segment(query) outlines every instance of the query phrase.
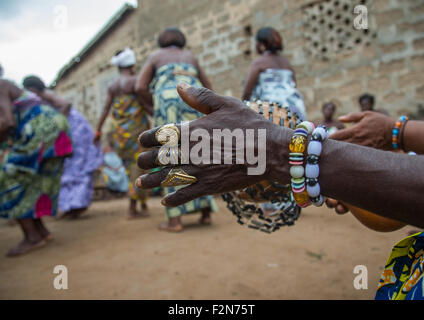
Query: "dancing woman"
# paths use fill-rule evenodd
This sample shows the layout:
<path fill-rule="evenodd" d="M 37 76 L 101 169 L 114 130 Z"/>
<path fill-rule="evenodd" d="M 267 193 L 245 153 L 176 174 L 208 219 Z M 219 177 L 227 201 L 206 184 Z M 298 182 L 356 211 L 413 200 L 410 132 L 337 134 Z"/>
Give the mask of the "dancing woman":
<path fill-rule="evenodd" d="M 118 67 L 120 76 L 109 86 L 103 112 L 97 126 L 95 142 L 100 141 L 103 125 L 110 112 L 112 117 L 113 131 L 113 147 L 117 152 L 123 162 L 130 180 L 128 193 L 129 199 L 129 218 L 140 218 L 149 216 L 147 204 L 147 195 L 145 191 L 135 186 L 134 181 L 141 172 L 136 163 L 136 158 L 139 152 L 141 152 L 137 139 L 141 132 L 150 128 L 148 116 L 151 111 L 148 104 L 139 99 L 134 91 L 136 78 L 134 68 L 136 61 L 135 53 L 129 48 L 120 51 L 111 59 L 111 63 Z M 141 211 L 137 211 L 137 203 L 140 202 Z"/>
<path fill-rule="evenodd" d="M 242 98 L 245 100 L 252 100 L 257 99 L 272 102 L 278 102 L 283 106 L 287 106 L 304 119 L 306 118 L 306 111 L 302 96 L 296 87 L 295 73 L 287 58 L 280 53 L 283 49 L 282 38 L 276 30 L 270 27 L 265 27 L 257 31 L 256 38 L 256 48 L 257 52 L 260 56 L 251 63 L 248 75 L 246 80 Z"/>
<path fill-rule="evenodd" d="M 202 116 L 201 113 L 189 107 L 179 96 L 177 90 L 177 86 L 178 82 L 182 81 L 193 86 L 211 88 L 211 84 L 192 53 L 184 49 L 186 41 L 183 33 L 179 30 L 175 28 L 168 28 L 159 35 L 158 42 L 160 49 L 153 53 L 149 58 L 141 71 L 137 81 L 136 88 L 137 92 L 147 100 L 152 101 L 154 106 L 154 126 L 170 123 L 194 120 Z M 174 208 L 166 208 L 166 212 L 167 222 L 163 223 L 159 226 L 160 230 L 175 232 L 179 232 L 183 230 L 181 219 L 181 215 L 202 211 L 202 216 L 200 222 L 203 224 L 211 224 L 210 213 L 216 210 L 216 205 L 213 197 L 209 196 L 200 197 Z M 165 195 L 172 193 L 178 189 L 174 187 L 168 187 L 163 190 Z M 153 92 L 153 100 L 150 90 Z"/>
<path fill-rule="evenodd" d="M 72 154 L 72 145 L 69 133 L 69 126 L 66 117 L 49 106 L 42 104 L 40 99 L 34 94 L 20 89 L 11 83 L 0 79 L 0 143 L 8 138 L 11 143 L 9 151 L 4 162 L 0 166 L 0 216 L 6 218 L 17 220 L 24 234 L 24 239 L 15 247 L 8 252 L 7 256 L 16 256 L 46 245 L 46 241 L 51 240 L 52 236 L 41 221 L 43 216 L 52 216 L 56 215 L 64 159 Z"/>

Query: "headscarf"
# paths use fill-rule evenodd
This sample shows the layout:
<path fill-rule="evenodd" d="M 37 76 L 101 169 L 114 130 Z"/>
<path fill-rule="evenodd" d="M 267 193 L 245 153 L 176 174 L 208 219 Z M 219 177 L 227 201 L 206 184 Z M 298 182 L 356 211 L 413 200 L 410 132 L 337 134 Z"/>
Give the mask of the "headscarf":
<path fill-rule="evenodd" d="M 123 68 L 129 67 L 135 65 L 136 61 L 136 59 L 134 51 L 129 48 L 126 48 L 118 54 L 113 57 L 112 56 L 111 63 L 114 65 Z"/>

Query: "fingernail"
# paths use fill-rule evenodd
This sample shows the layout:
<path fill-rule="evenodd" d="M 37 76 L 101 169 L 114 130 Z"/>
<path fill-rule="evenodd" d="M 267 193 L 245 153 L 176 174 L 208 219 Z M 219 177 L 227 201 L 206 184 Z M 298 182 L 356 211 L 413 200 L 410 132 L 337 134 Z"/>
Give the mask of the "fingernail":
<path fill-rule="evenodd" d="M 190 86 L 190 85 L 184 82 L 180 82 L 179 85 L 179 86 L 182 90 L 186 90 L 191 87 Z"/>
<path fill-rule="evenodd" d="M 135 183 L 137 187 L 141 188 L 142 186 L 141 185 L 141 181 L 140 177 L 136 179 L 136 183 Z"/>
<path fill-rule="evenodd" d="M 164 206 L 166 206 L 166 201 L 164 197 L 161 201 L 161 204 Z"/>

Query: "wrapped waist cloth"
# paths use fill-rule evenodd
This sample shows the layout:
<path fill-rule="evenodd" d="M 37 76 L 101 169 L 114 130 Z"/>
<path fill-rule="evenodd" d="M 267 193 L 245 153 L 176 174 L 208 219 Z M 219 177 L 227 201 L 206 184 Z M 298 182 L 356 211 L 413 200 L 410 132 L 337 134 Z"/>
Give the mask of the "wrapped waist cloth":
<path fill-rule="evenodd" d="M 64 159 L 72 154 L 72 143 L 69 132 L 69 126 L 66 117 L 48 106 L 42 105 L 39 99 L 31 93 L 26 92 L 14 102 L 12 111 L 15 118 L 16 127 L 13 134 L 10 138 L 11 146 L 5 160 L 0 169 L 0 216 L 8 218 L 38 218 L 42 216 L 55 214 L 56 210 Z"/>

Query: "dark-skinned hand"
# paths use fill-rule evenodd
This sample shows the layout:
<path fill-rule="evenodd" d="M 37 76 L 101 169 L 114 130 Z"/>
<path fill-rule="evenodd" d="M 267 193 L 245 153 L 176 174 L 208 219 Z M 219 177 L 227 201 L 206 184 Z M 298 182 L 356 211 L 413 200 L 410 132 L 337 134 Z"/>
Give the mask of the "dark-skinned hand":
<path fill-rule="evenodd" d="M 244 132 L 248 129 L 266 129 L 266 144 L 258 146 L 257 137 L 254 144 L 245 146 L 245 151 L 250 149 L 256 155 L 260 152 L 266 152 L 266 171 L 260 175 L 247 175 L 248 164 L 235 164 L 237 150 L 233 142 L 231 152 L 232 164 L 193 164 L 193 163 L 177 166 L 182 169 L 188 174 L 197 177 L 197 182 L 168 195 L 161 201 L 163 205 L 172 207 L 180 205 L 204 195 L 214 194 L 237 190 L 263 180 L 268 179 L 288 184 L 289 176 L 287 167 L 289 130 L 275 125 L 247 107 L 240 100 L 230 97 L 221 96 L 205 88 L 195 88 L 180 82 L 177 89 L 180 96 L 188 105 L 205 114 L 205 116 L 189 122 L 189 132 L 199 129 L 207 130 L 210 138 L 210 145 L 212 149 L 212 129 L 240 129 Z M 152 149 L 139 155 L 138 162 L 139 167 L 143 169 L 151 169 L 158 166 L 156 161 L 160 146 L 156 139 L 155 134 L 159 127 L 143 132 L 138 139 L 143 147 Z M 136 185 L 147 189 L 159 186 L 172 168 L 166 166 L 161 171 L 143 175 L 137 179 Z M 191 141 L 189 145 L 190 149 L 199 142 Z M 221 157 L 224 153 L 224 149 L 220 146 Z M 176 125 L 181 129 L 180 125 Z"/>
<path fill-rule="evenodd" d="M 352 127 L 340 130 L 334 133 L 329 137 L 332 139 L 357 144 L 383 150 L 393 150 L 392 145 L 392 130 L 395 124 L 395 120 L 391 117 L 378 112 L 368 111 L 358 112 L 339 117 L 339 121 L 346 123 L 355 123 Z"/>

